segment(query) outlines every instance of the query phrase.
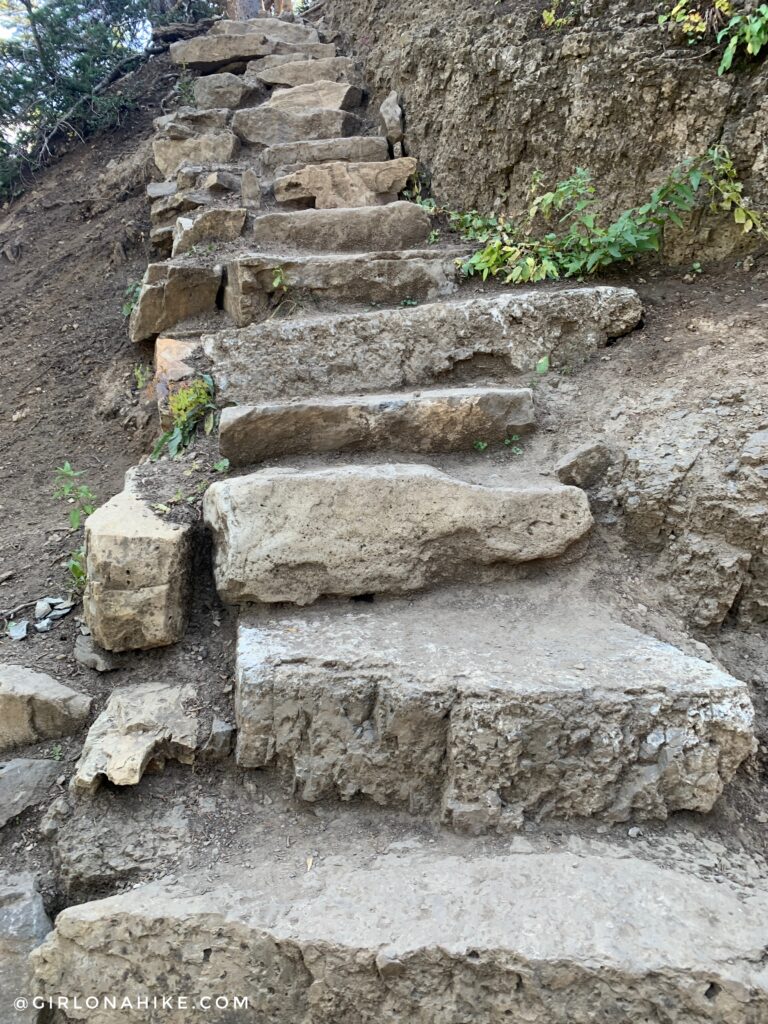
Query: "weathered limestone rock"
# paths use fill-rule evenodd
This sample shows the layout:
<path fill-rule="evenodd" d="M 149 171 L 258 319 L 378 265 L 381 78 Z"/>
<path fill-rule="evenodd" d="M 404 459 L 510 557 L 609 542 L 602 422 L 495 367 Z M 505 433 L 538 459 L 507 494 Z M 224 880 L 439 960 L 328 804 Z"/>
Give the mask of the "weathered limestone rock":
<path fill-rule="evenodd" d="M 278 203 L 313 198 L 317 209 L 361 207 L 376 205 L 395 201 L 410 177 L 415 173 L 418 162 L 412 157 L 380 163 L 363 163 L 335 162 L 319 165 L 309 165 L 301 170 L 279 178 L 275 181 L 274 190 L 275 197 Z"/>
<path fill-rule="evenodd" d="M 532 428 L 536 420 L 530 389 L 498 388 L 458 388 L 411 393 L 382 394 L 340 398 L 322 398 L 283 403 L 228 407 L 222 411 L 220 423 L 220 449 L 233 465 L 243 466 L 267 459 L 300 454 L 338 451 L 392 449 L 420 452 L 468 451 L 477 438 L 503 439 Z"/>
<path fill-rule="evenodd" d="M 246 104 L 255 102 L 264 96 L 264 92 L 258 89 L 258 84 L 252 80 L 246 80 L 241 76 L 227 72 L 199 77 L 194 81 L 194 95 L 196 105 L 200 108 L 224 108 L 235 109 Z"/>
<path fill-rule="evenodd" d="M 29 808 L 47 800 L 53 783 L 61 772 L 61 765 L 53 760 L 19 758 L 6 762 L 0 762 L 0 829 L 10 820 Z"/>
<path fill-rule="evenodd" d="M 555 464 L 555 472 L 562 483 L 581 487 L 586 489 L 592 487 L 602 479 L 610 467 L 618 459 L 618 454 L 608 445 L 599 441 L 585 443 L 567 454 Z"/>
<path fill-rule="evenodd" d="M 333 57 L 312 58 L 305 53 L 276 53 L 268 55 L 249 61 L 246 66 L 245 73 L 245 78 L 260 78 L 261 73 L 270 68 L 274 68 L 284 64 L 303 62 L 307 61 L 311 59 L 318 60 L 322 60 L 333 59 Z"/>
<path fill-rule="evenodd" d="M 153 381 L 160 419 L 163 429 L 168 429 L 172 423 L 168 401 L 172 392 L 195 376 L 193 361 L 200 351 L 198 344 L 169 337 L 159 336 L 155 343 L 155 375 Z"/>
<path fill-rule="evenodd" d="M 240 140 L 232 131 L 220 130 L 207 132 L 182 139 L 159 137 L 154 139 L 152 145 L 155 162 L 161 174 L 165 177 L 171 177 L 183 164 L 191 162 L 205 164 L 229 163 L 237 156 L 240 146 Z"/>
<path fill-rule="evenodd" d="M 346 82 L 316 81 L 291 88 L 275 90 L 267 105 L 272 108 L 292 112 L 304 112 L 310 110 L 329 110 L 352 111 L 359 106 L 361 99 L 361 92 L 359 88 Z"/>
<path fill-rule="evenodd" d="M 441 581 L 465 579 L 487 566 L 555 557 L 588 532 L 592 521 L 584 492 L 558 485 L 485 488 L 454 479 L 428 466 L 403 465 L 350 466 L 318 471 L 268 470 L 211 484 L 204 498 L 204 518 L 214 535 L 214 573 L 219 594 L 225 603 L 289 601 L 305 605 L 326 594 L 405 593 Z"/>
<path fill-rule="evenodd" d="M 186 620 L 186 606 L 191 533 L 190 526 L 169 523 L 153 513 L 145 502 L 127 490 L 114 497 L 86 520 L 86 550 L 88 579 L 83 603 L 85 616 L 95 641 L 108 651 L 122 651 L 163 646 L 177 642 L 183 634 Z"/>
<path fill-rule="evenodd" d="M 397 92 L 393 90 L 388 95 L 380 106 L 380 116 L 385 136 L 389 144 L 394 146 L 403 142 L 403 117 Z"/>
<path fill-rule="evenodd" d="M 385 161 L 389 158 L 386 140 L 375 136 L 351 136 L 351 137 L 316 140 L 307 140 L 270 146 L 260 154 L 261 165 L 267 171 L 275 172 L 282 169 L 299 169 L 305 165 L 337 161 L 361 162 L 366 161 Z"/>
<path fill-rule="evenodd" d="M 261 207 L 262 203 L 262 188 L 261 179 L 257 172 L 251 168 L 247 168 L 243 173 L 241 181 L 241 200 L 244 206 L 249 209 L 257 209 Z"/>
<path fill-rule="evenodd" d="M 33 877 L 28 874 L 0 874 L 0 1004 L 6 1019 L 14 1024 L 34 1024 L 38 1019 L 38 1011 L 30 1005 L 25 1006 L 15 1005 L 15 1000 L 31 995 L 31 973 L 28 956 L 44 939 L 52 927 Z"/>
<path fill-rule="evenodd" d="M 219 207 L 201 211 L 193 216 L 178 217 L 174 230 L 172 256 L 182 255 L 198 244 L 233 241 L 241 235 L 245 224 L 246 210 L 242 208 L 227 208 Z"/>
<path fill-rule="evenodd" d="M 355 114 L 339 109 L 285 109 L 274 106 L 270 102 L 257 107 L 235 111 L 232 122 L 232 127 L 239 137 L 252 146 L 268 147 L 288 143 L 295 143 L 305 139 L 334 139 L 341 136 L 352 136 L 360 130 L 361 122 Z"/>
<path fill-rule="evenodd" d="M 349 210 L 305 210 L 271 213 L 255 218 L 251 238 L 256 245 L 266 247 L 300 248 L 315 252 L 370 251 L 373 240 L 378 248 L 395 250 L 425 243 L 431 227 L 430 217 L 420 206 L 407 202 L 397 202 L 381 207 L 360 208 Z"/>
<path fill-rule="evenodd" d="M 265 610 L 244 616 L 239 629 L 237 672 L 238 764 L 247 767 L 279 766 L 293 791 L 307 799 L 367 797 L 380 804 L 404 807 L 415 813 L 440 812 L 444 821 L 465 832 L 520 826 L 526 818 L 590 816 L 610 821 L 663 817 L 679 809 L 709 811 L 744 758 L 754 750 L 753 713 L 747 686 L 716 667 L 611 620 L 603 609 L 553 601 L 544 588 L 518 582 L 504 595 L 481 590 L 436 592 L 415 600 L 378 602 L 365 612 L 338 605 L 278 616 Z"/>
<path fill-rule="evenodd" d="M 758 466 L 768 463 L 768 429 L 763 429 L 752 434 L 747 440 L 740 454 L 740 461 L 743 465 Z"/>
<path fill-rule="evenodd" d="M 135 342 L 146 340 L 187 319 L 215 309 L 217 296 L 222 276 L 222 268 L 163 262 L 149 264 L 143 280 L 140 294 L 130 318 L 130 337 Z"/>
<path fill-rule="evenodd" d="M 331 43 L 326 44 L 317 42 L 281 39 L 276 37 L 274 22 L 265 32 L 250 32 L 246 34 L 228 34 L 201 36 L 171 44 L 170 51 L 171 61 L 179 65 L 185 65 L 192 70 L 211 71 L 224 66 L 273 54 L 288 54 L 297 59 L 301 57 L 312 58 L 326 58 L 336 56 L 336 46 Z"/>
<path fill-rule="evenodd" d="M 377 854 L 362 837 L 357 855 L 328 855 L 306 873 L 301 857 L 288 857 L 253 868 L 188 878 L 173 886 L 158 882 L 104 900 L 68 907 L 57 918 L 55 931 L 32 955 L 36 990 L 49 999 L 78 990 L 99 996 L 120 991 L 128 974 L 137 993 L 162 991 L 172 962 L 174 988 L 199 1006 L 200 997 L 220 992 L 225 970 L 227 992 L 248 1000 L 247 1010 L 211 1006 L 205 1017 L 212 1024 L 228 1024 L 239 1016 L 276 1024 L 391 1024 L 422 1019 L 430 1024 L 503 1020 L 558 1024 L 652 1024 L 759 1024 L 768 1015 L 768 973 L 758 954 L 768 942 L 768 899 L 764 891 L 713 883 L 597 844 L 591 853 L 541 851 L 495 854 L 464 845 L 459 851 L 438 846 Z M 73 1020 L 92 1024 L 123 1024 L 126 1010 L 68 1010 Z M 163 1024 L 189 1024 L 189 1009 L 163 1009 Z"/>
<path fill-rule="evenodd" d="M 238 192 L 241 187 L 242 176 L 237 174 L 222 170 L 215 170 L 206 175 L 202 179 L 200 183 L 200 189 L 217 192 Z"/>
<path fill-rule="evenodd" d="M 440 383 L 444 385 L 478 378 L 472 367 L 479 362 L 485 382 L 507 383 L 510 373 L 532 371 L 540 357 L 549 356 L 552 366 L 577 365 L 606 343 L 607 339 L 625 334 L 638 324 L 642 309 L 637 293 L 626 288 L 600 287 L 555 291 L 537 290 L 363 313 L 269 321 L 239 332 L 227 331 L 203 338 L 205 351 L 211 361 L 220 394 L 226 401 L 248 403 L 263 399 L 395 390 Z M 393 207 L 357 212 L 380 213 Z"/>
<path fill-rule="evenodd" d="M 75 788 L 94 791 L 103 776 L 116 785 L 137 785 L 150 761 L 161 767 L 169 758 L 191 765 L 197 748 L 199 722 L 196 708 L 197 698 L 193 686 L 173 686 L 157 682 L 115 689 L 102 713 L 96 720 L 88 733 L 73 781 Z"/>
<path fill-rule="evenodd" d="M 453 259 L 436 250 L 412 250 L 380 253 L 317 255 L 296 258 L 253 254 L 238 256 L 228 264 L 223 299 L 224 308 L 237 325 L 244 326 L 263 316 L 284 286 L 291 296 L 311 295 L 315 301 L 381 303 L 428 301 L 451 294 L 458 289 L 457 270 Z M 276 268 L 282 272 L 276 285 Z"/>
<path fill-rule="evenodd" d="M 354 59 L 347 57 L 331 57 L 322 59 L 282 62 L 252 70 L 248 69 L 248 77 L 255 77 L 265 84 L 287 87 L 295 87 L 320 81 L 331 82 L 349 82 L 356 76 Z"/>
<path fill-rule="evenodd" d="M 220 130 L 225 128 L 231 119 L 231 111 L 224 106 L 220 108 L 212 107 L 201 109 L 194 107 L 186 106 L 178 109 L 171 113 L 155 118 L 153 124 L 156 132 L 169 138 L 186 139 L 199 132 L 207 129 Z"/>
<path fill-rule="evenodd" d="M 17 665 L 0 665 L 0 751 L 67 735 L 76 732 L 86 721 L 90 712 L 91 698 L 61 684 L 48 675 Z"/>
<path fill-rule="evenodd" d="M 207 38 L 211 39 L 222 35 L 231 36 L 239 36 L 257 34 L 266 36 L 270 39 L 284 42 L 303 43 L 313 43 L 319 40 L 318 30 L 312 25 L 304 22 L 288 22 L 275 19 L 252 18 L 244 20 L 224 19 L 216 23 L 210 31 Z"/>

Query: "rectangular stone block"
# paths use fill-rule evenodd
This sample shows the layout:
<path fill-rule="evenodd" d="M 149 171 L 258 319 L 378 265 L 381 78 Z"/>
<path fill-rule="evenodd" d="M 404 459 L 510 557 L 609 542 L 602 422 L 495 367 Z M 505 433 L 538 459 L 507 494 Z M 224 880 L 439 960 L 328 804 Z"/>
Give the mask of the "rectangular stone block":
<path fill-rule="evenodd" d="M 268 31 L 254 31 L 246 33 L 199 36 L 170 44 L 170 55 L 172 62 L 190 69 L 204 72 L 274 54 L 289 54 L 310 59 L 336 57 L 335 44 L 276 37 L 272 25 Z"/>
<path fill-rule="evenodd" d="M 383 161 L 388 159 L 388 148 L 386 139 L 375 136 L 353 136 L 320 140 L 303 140 L 293 143 L 287 143 L 271 146 L 261 152 L 260 157 L 261 167 L 268 172 L 276 172 L 283 169 L 292 169 L 308 165 L 336 161 L 362 162 L 367 161 Z"/>
<path fill-rule="evenodd" d="M 342 451 L 371 451 L 387 449 L 415 452 L 469 451 L 477 439 L 502 440 L 531 429 L 535 423 L 532 393 L 529 389 L 467 388 L 312 400 L 229 407 L 222 410 L 220 422 L 220 450 L 234 466 L 244 466 L 268 459 L 300 454 Z"/>
<path fill-rule="evenodd" d="M 268 213 L 254 219 L 251 239 L 256 246 L 267 251 L 296 248 L 312 252 L 341 252 L 346 251 L 369 252 L 374 248 L 385 250 L 408 249 L 426 242 L 431 226 L 429 215 L 418 205 L 407 202 L 397 202 L 384 206 L 352 209 L 308 210 Z"/>
<path fill-rule="evenodd" d="M 183 321 L 216 309 L 216 301 L 222 277 L 222 268 L 186 263 L 174 264 L 167 262 L 149 264 L 143 280 L 140 293 L 130 317 L 129 329 L 131 340 L 135 342 L 146 340 Z"/>
<path fill-rule="evenodd" d="M 339 109 L 284 109 L 267 103 L 262 106 L 235 111 L 232 121 L 232 129 L 240 138 L 251 146 L 264 148 L 287 143 L 294 143 L 304 139 L 329 139 L 357 134 L 361 127 L 361 122 L 355 114 Z"/>

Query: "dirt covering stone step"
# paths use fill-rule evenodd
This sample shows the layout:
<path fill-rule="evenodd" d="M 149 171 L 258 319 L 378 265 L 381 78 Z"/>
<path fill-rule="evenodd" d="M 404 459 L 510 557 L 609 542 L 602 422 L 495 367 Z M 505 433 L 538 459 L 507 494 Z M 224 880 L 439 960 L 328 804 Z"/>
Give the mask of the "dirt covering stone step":
<path fill-rule="evenodd" d="M 239 765 L 280 770 L 290 790 L 307 800 L 368 798 L 376 803 L 434 815 L 458 830 L 477 832 L 521 826 L 525 820 L 589 817 L 611 821 L 665 817 L 677 810 L 709 811 L 754 745 L 753 711 L 747 686 L 715 666 L 624 625 L 609 612 L 577 594 L 555 595 L 546 583 L 519 580 L 502 588 L 458 587 L 406 600 L 377 600 L 364 608 L 336 602 L 295 613 L 255 609 L 242 614 L 238 639 L 236 699 Z"/>
<path fill-rule="evenodd" d="M 589 851 L 522 849 L 503 853 L 444 843 L 395 842 L 380 853 L 364 831 L 354 849 L 309 856 L 305 850 L 288 850 L 281 860 L 257 858 L 254 867 L 225 868 L 156 881 L 108 898 L 69 907 L 58 915 L 54 932 L 32 953 L 33 991 L 47 999 L 87 991 L 101 1008 L 75 1011 L 73 1020 L 97 1024 L 123 1024 L 125 1009 L 111 1009 L 105 995 L 167 992 L 172 965 L 172 991 L 188 997 L 187 1007 L 210 999 L 205 1017 L 212 1024 L 251 1020 L 269 1024 L 374 1024 L 528 1021 L 550 1024 L 651 1024 L 762 1024 L 768 1015 L 768 969 L 759 955 L 768 942 L 768 897 L 762 889 L 745 889 L 725 880 L 721 885 L 596 842 Z M 162 1024 L 189 1024 L 189 1009 L 174 1003 L 162 1012 Z"/>
<path fill-rule="evenodd" d="M 408 157 L 382 162 L 370 162 L 356 163 L 339 161 L 322 164 L 310 164 L 294 172 L 277 178 L 274 184 L 274 195 L 277 202 L 311 201 L 316 209 L 362 207 L 394 202 L 399 194 L 416 171 L 417 159 Z"/>
<path fill-rule="evenodd" d="M 477 578 L 510 565 L 559 556 L 590 530 L 592 519 L 584 491 L 544 480 L 497 488 L 471 484 L 424 464 L 380 464 L 313 470 L 269 469 L 213 483 L 204 494 L 204 519 L 212 534 L 214 575 L 218 593 L 224 603 L 268 602 L 311 603 L 324 595 L 402 594 L 436 584 Z"/>
<path fill-rule="evenodd" d="M 561 289 L 538 289 L 370 311 L 273 319 L 238 330 L 228 329 L 203 337 L 203 346 L 223 401 L 244 404 L 280 398 L 351 394 L 460 383 L 465 381 L 508 384 L 513 374 L 532 373 L 542 358 L 552 367 L 577 366 L 613 338 L 621 337 L 638 325 L 642 314 L 640 299 L 633 289 L 602 286 Z M 369 214 L 395 210 L 396 206 L 355 212 Z M 327 216 L 335 211 L 304 211 L 304 215 Z"/>
<path fill-rule="evenodd" d="M 379 162 L 388 160 L 389 151 L 386 139 L 379 136 L 348 136 L 344 137 L 315 140 L 303 139 L 296 142 L 277 144 L 264 149 L 259 155 L 260 164 L 263 170 L 277 176 L 281 173 L 287 173 L 310 164 L 344 161 L 357 163 L 366 161 Z"/>
<path fill-rule="evenodd" d="M 415 249 L 406 251 L 320 254 L 299 257 L 246 253 L 230 260 L 226 265 L 223 307 L 236 325 L 245 326 L 263 318 L 266 312 L 285 302 L 288 308 L 309 296 L 316 303 L 391 304 L 401 302 L 412 305 L 449 296 L 458 290 L 458 274 L 455 262 L 456 253 L 432 249 Z"/>
<path fill-rule="evenodd" d="M 467 451 L 478 438 L 506 439 L 533 429 L 535 421 L 532 390 L 520 388 L 476 388 L 437 389 L 417 392 L 322 398 L 229 407 L 222 410 L 219 431 L 220 450 L 233 466 L 247 466 L 264 460 L 297 454 L 390 449 L 414 452 L 438 452 Z"/>

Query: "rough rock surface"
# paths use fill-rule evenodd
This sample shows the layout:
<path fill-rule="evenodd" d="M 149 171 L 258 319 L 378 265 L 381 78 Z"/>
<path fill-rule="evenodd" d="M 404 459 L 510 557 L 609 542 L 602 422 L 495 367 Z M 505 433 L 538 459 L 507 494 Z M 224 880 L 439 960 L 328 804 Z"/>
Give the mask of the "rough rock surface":
<path fill-rule="evenodd" d="M 0 762 L 0 829 L 13 818 L 28 808 L 41 803 L 48 799 L 52 784 L 61 772 L 61 765 L 53 760 L 18 758 L 7 762 Z"/>
<path fill-rule="evenodd" d="M 555 472 L 562 483 L 587 488 L 596 484 L 619 457 L 607 444 L 598 441 L 584 443 L 561 458 L 555 467 Z"/>
<path fill-rule="evenodd" d="M 197 78 L 194 83 L 194 95 L 197 106 L 201 108 L 227 108 L 234 109 L 255 101 L 259 96 L 258 83 L 248 81 L 241 76 L 230 73 L 221 73 Z"/>
<path fill-rule="evenodd" d="M 510 371 L 531 371 L 542 356 L 549 356 L 552 366 L 579 364 L 609 340 L 627 333 L 640 322 L 641 306 L 637 294 L 631 289 L 600 287 L 554 291 L 542 290 L 354 314 L 272 320 L 241 332 L 227 331 L 203 338 L 223 398 L 245 403 L 263 399 L 392 390 L 431 384 L 490 355 L 501 363 L 501 372 L 490 369 L 488 376 L 504 384 Z"/>
<path fill-rule="evenodd" d="M 388 151 L 386 140 L 375 136 L 351 137 L 318 140 L 308 140 L 271 146 L 260 154 L 261 166 L 268 171 L 276 171 L 282 168 L 299 168 L 308 164 L 316 164 L 331 161 L 348 161 L 352 162 L 371 161 L 383 161 L 387 159 Z"/>
<path fill-rule="evenodd" d="M 599 847 L 591 854 L 446 852 L 432 845 L 428 850 L 369 855 L 363 865 L 352 867 L 345 858 L 327 857 L 308 873 L 300 862 L 268 863 L 216 879 L 190 877 L 173 886 L 156 883 L 109 899 L 68 908 L 57 919 L 56 930 L 32 956 L 37 990 L 49 997 L 75 990 L 102 994 L 121 990 L 128 971 L 136 991 L 162 991 L 172 962 L 174 987 L 193 998 L 222 994 L 247 998 L 250 1006 L 241 1016 L 277 1024 L 380 1024 L 424 1020 L 432 1024 L 509 1019 L 564 1024 L 663 1022 L 669 1024 L 760 1024 L 768 1012 L 768 971 L 758 955 L 767 943 L 768 898 L 765 893 L 712 884 L 635 858 L 615 856 Z M 73 1020 L 101 1024 L 122 1022 L 121 1010 L 75 1011 Z M 230 1003 L 205 1015 L 212 1024 L 228 1024 L 237 1018 Z M 163 1012 L 163 1024 L 189 1024 L 189 1009 Z"/>
<path fill-rule="evenodd" d="M 428 214 L 416 204 L 405 202 L 397 202 L 381 207 L 322 210 L 305 210 L 270 213 L 255 218 L 250 240 L 259 247 L 273 247 L 279 250 L 299 248 L 312 252 L 370 251 L 372 239 L 380 249 L 406 249 L 426 242 L 431 226 Z"/>
<path fill-rule="evenodd" d="M 117 786 L 137 785 L 151 760 L 160 766 L 168 759 L 174 759 L 186 764 L 192 764 L 198 743 L 199 720 L 196 711 L 196 693 L 192 685 L 176 686 L 159 683 L 147 683 L 114 690 L 106 706 L 89 731 L 73 779 L 74 787 L 94 792 L 103 776 Z"/>
<path fill-rule="evenodd" d="M 361 123 L 356 115 L 345 110 L 316 108 L 306 110 L 275 106 L 270 102 L 261 106 L 237 111 L 233 116 L 232 125 L 233 131 L 250 146 L 266 148 L 289 143 L 296 143 L 306 139 L 320 140 L 353 135 L 360 129 Z"/>
<path fill-rule="evenodd" d="M 161 174 L 165 177 L 170 177 L 184 164 L 189 163 L 210 164 L 231 162 L 237 155 L 240 148 L 240 140 L 233 132 L 224 130 L 206 132 L 183 139 L 158 137 L 153 140 L 153 151 L 155 162 Z"/>
<path fill-rule="evenodd" d="M 198 71 L 210 71 L 243 61 L 247 61 L 273 54 L 291 54 L 297 59 L 303 56 L 309 58 L 324 58 L 337 56 L 335 44 L 298 39 L 275 39 L 274 26 L 270 26 L 268 35 L 257 32 L 237 35 L 233 34 L 199 37 L 171 44 L 171 60 L 175 63 Z"/>
<path fill-rule="evenodd" d="M 48 675 L 17 665 L 1 665 L 0 670 L 0 751 L 67 735 L 77 731 L 89 717 L 91 698 L 58 682 Z"/>
<path fill-rule="evenodd" d="M 369 162 L 358 164 L 346 162 L 332 162 L 321 165 L 309 165 L 300 170 L 276 179 L 274 187 L 275 198 L 280 202 L 312 199 L 316 209 L 371 206 L 394 201 L 416 169 L 418 163 L 413 157 L 377 163 Z"/>
<path fill-rule="evenodd" d="M 355 61 L 348 57 L 333 57 L 305 61 L 285 62 L 249 71 L 248 78 L 252 76 L 269 85 L 288 87 L 294 87 L 321 81 L 330 82 L 350 82 L 355 76 Z"/>
<path fill-rule="evenodd" d="M 313 82 L 289 88 L 275 90 L 267 104 L 271 108 L 302 113 L 313 110 L 333 110 L 352 111 L 360 104 L 361 92 L 359 88 L 347 82 L 319 81 Z"/>
<path fill-rule="evenodd" d="M 478 387 L 339 398 L 325 398 L 287 403 L 266 403 L 261 405 L 228 407 L 222 411 L 220 425 L 220 449 L 233 465 L 242 466 L 267 459 L 300 454 L 340 451 L 389 449 L 416 452 L 467 451 L 477 439 L 490 438 L 502 440 L 531 429 L 535 422 L 532 392 L 528 389 Z"/>
<path fill-rule="evenodd" d="M 329 0 L 325 13 L 331 28 L 339 30 L 363 63 L 366 80 L 380 97 L 396 89 L 406 112 L 405 144 L 431 175 L 433 191 L 440 201 L 454 208 L 490 211 L 498 197 L 507 196 L 511 210 L 523 207 L 533 171 L 541 171 L 549 184 L 569 178 L 579 166 L 589 168 L 608 209 L 615 213 L 644 200 L 677 163 L 716 140 L 728 146 L 745 181 L 745 193 L 764 208 L 768 194 L 768 167 L 762 146 L 767 121 L 768 67 L 758 65 L 746 81 L 733 74 L 717 77 L 718 56 L 707 42 L 692 52 L 657 25 L 657 9 L 636 0 L 595 0 L 556 12 L 576 19 L 563 30 L 542 30 L 542 5 L 513 3 L 500 7 L 492 0 L 457 6 L 452 0 L 431 0 L 414 6 L 407 0 Z M 708 248 L 715 255 L 742 238 L 739 228 L 727 233 L 721 220 Z M 710 229 L 705 218 L 695 258 L 700 257 Z M 668 231 L 667 244 L 679 251 L 679 241 Z"/>
<path fill-rule="evenodd" d="M 188 565 L 191 535 L 191 527 L 168 523 L 154 513 L 145 502 L 127 489 L 114 497 L 90 516 L 86 522 L 86 554 L 88 579 L 83 603 L 85 616 L 95 641 L 108 651 L 122 651 L 163 646 L 176 642 L 183 635 L 187 610 Z"/>
<path fill-rule="evenodd" d="M 130 337 L 136 342 L 148 339 L 184 320 L 215 309 L 216 298 L 221 281 L 221 268 L 163 263 L 150 263 L 142 283 L 142 288 L 130 318 Z"/>
<path fill-rule="evenodd" d="M 174 228 L 172 256 L 178 256 L 190 251 L 195 245 L 216 242 L 226 242 L 235 240 L 241 235 L 245 222 L 246 210 L 241 208 L 216 208 L 203 211 L 191 217 L 179 217 Z"/>
<path fill-rule="evenodd" d="M 264 313 L 278 301 L 285 287 L 291 298 L 310 296 L 315 303 L 379 303 L 431 301 L 455 293 L 458 288 L 455 260 L 441 251 L 418 249 L 392 252 L 346 253 L 322 254 L 300 257 L 247 254 L 238 256 L 227 265 L 223 302 L 224 308 L 236 325 L 244 326 L 263 318 Z"/>
<path fill-rule="evenodd" d="M 520 826 L 525 818 L 590 816 L 611 820 L 661 818 L 678 809 L 708 811 L 755 744 L 748 687 L 716 667 L 613 621 L 602 609 L 551 603 L 544 589 L 518 583 L 503 598 L 477 589 L 461 595 L 431 594 L 412 602 L 391 601 L 360 612 L 339 605 L 290 615 L 256 610 L 244 616 L 239 631 L 237 670 L 238 764 L 248 767 L 279 766 L 287 777 L 289 787 L 308 800 L 365 796 L 380 804 L 403 806 L 415 813 L 436 812 L 460 831 Z"/>
<path fill-rule="evenodd" d="M 38 1011 L 30 1006 L 22 1007 L 14 1004 L 19 997 L 29 998 L 31 991 L 31 972 L 28 958 L 33 949 L 41 943 L 51 929 L 51 924 L 32 876 L 28 874 L 0 874 L 0 1007 L 5 1020 L 14 1024 L 34 1024 L 38 1019 Z"/>
<path fill-rule="evenodd" d="M 492 488 L 471 485 L 426 466 L 404 464 L 337 468 L 315 471 L 268 470 L 212 484 L 204 496 L 204 518 L 214 535 L 214 573 L 221 600 L 233 604 L 250 601 L 310 603 L 325 594 L 405 593 L 442 581 L 466 578 L 490 566 L 556 557 L 588 532 L 592 522 L 586 497 L 578 489 L 537 484 Z"/>

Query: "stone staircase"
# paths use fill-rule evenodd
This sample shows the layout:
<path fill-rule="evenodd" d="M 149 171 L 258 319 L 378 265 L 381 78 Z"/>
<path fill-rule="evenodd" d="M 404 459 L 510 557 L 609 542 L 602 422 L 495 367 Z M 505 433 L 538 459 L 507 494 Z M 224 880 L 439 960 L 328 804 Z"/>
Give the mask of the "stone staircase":
<path fill-rule="evenodd" d="M 361 808 L 360 834 L 299 874 L 286 863 L 261 861 L 257 869 L 188 875 L 66 910 L 33 960 L 41 993 L 118 991 L 127 970 L 139 989 L 247 997 L 250 1009 L 211 1008 L 209 1021 L 338 1024 L 413 1021 L 436 1024 L 507 1020 L 559 1024 L 760 1024 L 768 1018 L 767 897 L 652 863 L 600 839 L 555 852 L 513 833 L 530 822 L 607 823 L 664 818 L 677 811 L 708 812 L 756 744 L 747 686 L 717 667 L 630 628 L 564 576 L 583 550 L 593 521 L 585 490 L 553 480 L 546 467 L 479 466 L 475 442 L 511 443 L 537 429 L 532 373 L 544 357 L 551 367 L 575 365 L 639 324 L 641 305 L 631 288 L 591 287 L 458 294 L 455 247 L 428 245 L 431 221 L 422 207 L 396 198 L 414 168 L 387 117 L 382 137 L 353 62 L 301 21 L 220 22 L 208 35 L 173 44 L 172 60 L 198 72 L 192 107 L 158 119 L 154 158 L 168 181 L 151 186 L 154 243 L 167 258 L 149 265 L 130 325 L 134 341 L 154 341 L 158 386 L 173 390 L 203 371 L 212 374 L 221 411 L 219 444 L 236 472 L 207 488 L 203 509 L 219 597 L 240 610 L 236 657 L 237 766 L 272 774 L 303 804 L 350 802 Z M 114 652 L 163 646 L 183 639 L 195 528 L 163 520 L 150 506 L 147 481 L 171 470 L 162 463 L 130 473 L 125 489 L 88 519 L 86 615 L 96 642 Z M 364 827 L 376 806 L 439 823 L 431 845 L 378 847 Z M 114 1024 L 119 1010 L 68 1010 L 64 1019 Z M 167 1024 L 189 1020 L 179 1007 L 145 1018 Z M 177 742 L 154 724 L 167 755 Z M 95 723 L 88 763 L 105 728 Z"/>

